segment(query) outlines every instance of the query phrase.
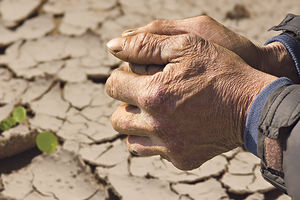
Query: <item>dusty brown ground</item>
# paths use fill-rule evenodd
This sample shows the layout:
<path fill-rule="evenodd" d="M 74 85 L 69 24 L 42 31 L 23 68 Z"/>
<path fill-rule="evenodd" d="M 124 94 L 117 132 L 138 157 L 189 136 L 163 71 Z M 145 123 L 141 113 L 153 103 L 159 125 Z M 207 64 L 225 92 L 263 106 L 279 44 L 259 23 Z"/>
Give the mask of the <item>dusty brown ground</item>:
<path fill-rule="evenodd" d="M 16 105 L 26 106 L 31 117 L 24 123 L 0 135 L 0 199 L 35 200 L 102 200 L 106 199 L 119 200 L 171 200 L 175 199 L 190 200 L 245 199 L 249 200 L 278 199 L 291 199 L 284 195 L 262 179 L 259 170 L 259 160 L 250 154 L 239 149 L 217 156 L 198 169 L 188 172 L 179 171 L 169 163 L 157 157 L 145 158 L 135 157 L 129 154 L 123 142 L 124 138 L 118 135 L 110 126 L 109 117 L 114 109 L 119 103 L 106 96 L 104 92 L 104 84 L 112 69 L 121 63 L 109 55 L 105 49 L 105 43 L 110 39 L 119 35 L 124 30 L 143 25 L 155 19 L 179 19 L 199 15 L 206 13 L 236 31 L 261 44 L 276 33 L 265 30 L 280 22 L 287 13 L 300 14 L 300 1 L 294 0 L 163 0 L 0 0 L 0 120 L 5 119 Z M 60 146 L 55 154 L 43 155 L 34 147 L 34 139 L 37 133 L 46 130 L 56 133 L 60 141 Z M 233 9 L 238 2 L 247 10 L 239 9 L 237 13 Z"/>

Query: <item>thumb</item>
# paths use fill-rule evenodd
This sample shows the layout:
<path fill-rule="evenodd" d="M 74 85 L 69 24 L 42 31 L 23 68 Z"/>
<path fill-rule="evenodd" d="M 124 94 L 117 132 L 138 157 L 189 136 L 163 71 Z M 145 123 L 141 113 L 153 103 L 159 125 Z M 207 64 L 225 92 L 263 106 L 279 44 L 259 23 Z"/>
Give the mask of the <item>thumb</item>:
<path fill-rule="evenodd" d="M 107 43 L 107 47 L 110 52 L 115 56 L 120 59 L 127 62 L 138 64 L 149 64 L 164 65 L 170 63 L 172 63 L 175 59 L 180 57 L 184 54 L 183 50 L 188 48 L 183 48 L 185 43 L 185 35 L 171 36 L 151 34 L 152 33 L 140 33 L 130 36 L 122 37 L 113 39 Z"/>

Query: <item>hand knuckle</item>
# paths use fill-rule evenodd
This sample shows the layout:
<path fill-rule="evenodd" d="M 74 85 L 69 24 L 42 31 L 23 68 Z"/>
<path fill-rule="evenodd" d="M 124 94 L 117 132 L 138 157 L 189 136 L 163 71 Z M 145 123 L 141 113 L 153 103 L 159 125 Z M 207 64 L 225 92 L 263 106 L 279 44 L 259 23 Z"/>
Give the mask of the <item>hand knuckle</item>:
<path fill-rule="evenodd" d="M 153 21 L 150 23 L 150 26 L 153 28 L 159 28 L 164 24 L 166 20 L 158 19 Z"/>
<path fill-rule="evenodd" d="M 111 97 L 114 97 L 115 84 L 115 80 L 117 75 L 116 74 L 118 73 L 117 70 L 114 70 L 111 74 L 109 78 L 107 80 L 105 84 L 105 90 L 107 94 Z"/>
<path fill-rule="evenodd" d="M 112 79 L 113 78 L 109 77 L 106 82 L 105 86 L 105 90 L 108 95 L 111 96 L 111 90 L 112 82 L 111 84 L 112 80 Z"/>
<path fill-rule="evenodd" d="M 178 42 L 182 49 L 188 49 L 188 48 L 193 46 L 195 45 L 197 40 L 197 36 L 193 34 L 184 34 L 186 35 L 181 35 L 181 36 L 177 38 L 177 42 Z"/>
<path fill-rule="evenodd" d="M 161 85 L 157 85 L 159 86 L 152 87 L 148 90 L 145 90 L 145 92 L 143 92 L 139 99 L 139 104 L 146 109 L 157 113 L 169 113 L 171 112 L 173 107 L 172 100 L 172 94 L 169 92 L 167 87 Z"/>
<path fill-rule="evenodd" d="M 149 33 L 145 32 L 144 33 L 140 33 L 136 38 L 135 42 L 134 43 L 134 49 L 136 49 L 137 53 L 136 51 L 136 55 L 144 49 L 149 45 L 150 35 Z"/>
<path fill-rule="evenodd" d="M 118 118 L 117 109 L 111 116 L 110 118 L 111 124 L 114 130 L 119 131 Z"/>
<path fill-rule="evenodd" d="M 206 15 L 200 15 L 202 16 L 198 16 L 197 19 L 199 22 L 207 22 L 212 21 L 212 18 L 210 16 Z"/>

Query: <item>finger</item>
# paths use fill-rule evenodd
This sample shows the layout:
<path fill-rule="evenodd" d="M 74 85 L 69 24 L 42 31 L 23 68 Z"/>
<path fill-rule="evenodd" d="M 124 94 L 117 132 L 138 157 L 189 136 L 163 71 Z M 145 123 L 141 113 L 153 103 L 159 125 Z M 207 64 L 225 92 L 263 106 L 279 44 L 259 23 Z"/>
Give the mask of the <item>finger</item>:
<path fill-rule="evenodd" d="M 159 35 L 148 33 L 141 33 L 131 36 L 116 38 L 108 42 L 107 45 L 109 51 L 121 60 L 137 64 L 147 64 L 164 65 L 172 62 L 176 62 L 176 59 L 180 57 L 186 52 L 183 51 L 187 48 L 183 48 L 188 44 L 188 41 L 186 35 L 171 36 Z"/>
<path fill-rule="evenodd" d="M 150 125 L 149 120 L 149 116 L 145 115 L 139 108 L 128 104 L 121 104 L 116 110 L 113 114 L 111 118 L 111 122 L 114 129 L 119 133 L 129 135 L 127 139 L 127 143 L 129 150 L 135 154 L 140 156 L 144 156 L 161 155 L 166 156 L 167 148 L 163 141 L 156 136 L 154 128 Z"/>
<path fill-rule="evenodd" d="M 142 75 L 152 75 L 163 70 L 164 66 L 160 65 L 145 65 L 139 64 L 129 63 L 128 67 L 132 70 L 131 71 L 137 74 Z"/>
<path fill-rule="evenodd" d="M 119 68 L 117 69 L 127 72 L 131 72 L 132 73 L 133 72 L 131 68 L 130 67 L 128 62 L 123 62 Z"/>
<path fill-rule="evenodd" d="M 125 31 L 122 33 L 122 37 L 133 35 L 140 33 L 146 32 L 161 35 L 175 35 L 184 34 L 188 32 L 182 27 L 184 21 L 188 20 L 190 19 L 180 20 L 164 20 L 158 19 L 160 20 L 155 20 L 145 26 L 137 28 L 138 29 L 132 29 Z"/>
<path fill-rule="evenodd" d="M 130 135 L 145 136 L 150 136 L 154 134 L 154 131 L 153 126 L 150 125 L 148 121 L 148 117 L 141 111 L 141 109 L 135 106 L 124 103 L 118 107 L 112 115 L 111 118 L 111 122 L 114 129 L 118 132 L 122 134 Z"/>
<path fill-rule="evenodd" d="M 211 27 L 211 25 L 216 25 L 220 24 L 210 17 L 205 15 L 200 15 L 202 16 L 198 16 L 184 19 L 176 20 L 160 20 L 162 19 L 155 20 L 146 25 L 147 26 L 140 27 L 136 29 L 131 29 L 123 32 L 122 35 L 123 37 L 137 34 L 138 33 L 146 32 L 155 34 L 164 35 L 175 35 L 191 33 L 196 34 L 198 33 L 200 27 L 204 25 L 209 23 Z"/>
<path fill-rule="evenodd" d="M 127 71 L 123 71 L 122 68 L 117 68 L 119 69 L 114 70 L 110 76 L 107 80 L 105 86 L 107 94 L 113 98 L 130 104 L 133 105 L 138 106 L 138 96 L 139 98 L 141 92 L 144 91 L 148 84 L 149 80 L 150 77 L 146 75 L 141 76 L 131 72 Z"/>
<path fill-rule="evenodd" d="M 154 137 L 147 137 L 143 136 L 129 135 L 126 140 L 129 151 L 130 151 L 137 155 L 142 156 L 149 156 L 160 155 L 166 158 L 168 158 L 168 149 L 166 145 L 158 138 Z"/>
<path fill-rule="evenodd" d="M 125 62 L 123 62 L 119 68 L 120 70 L 128 72 L 132 72 L 141 75 L 152 75 L 163 70 L 164 66 L 162 65 L 149 65 L 137 64 Z"/>

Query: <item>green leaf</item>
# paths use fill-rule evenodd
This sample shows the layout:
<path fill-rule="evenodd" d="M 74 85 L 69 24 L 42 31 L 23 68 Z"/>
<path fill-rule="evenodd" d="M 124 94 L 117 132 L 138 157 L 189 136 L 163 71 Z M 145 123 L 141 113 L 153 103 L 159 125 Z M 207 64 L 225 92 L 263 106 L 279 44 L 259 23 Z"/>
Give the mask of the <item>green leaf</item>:
<path fill-rule="evenodd" d="M 58 140 L 56 136 L 53 133 L 49 132 L 42 132 L 38 134 L 36 138 L 36 144 L 40 151 L 44 152 L 45 153 L 51 153 L 55 152 L 56 149 L 58 144 Z"/>
<path fill-rule="evenodd" d="M 24 121 L 25 121 L 26 117 L 26 109 L 24 107 L 20 106 L 16 107 L 13 111 L 13 117 L 15 120 L 15 121 L 20 123 Z"/>
<path fill-rule="evenodd" d="M 0 122 L 0 129 L 3 131 L 9 130 L 9 129 L 15 125 L 16 125 L 17 122 L 16 121 L 13 117 L 9 117 L 5 119 Z"/>

